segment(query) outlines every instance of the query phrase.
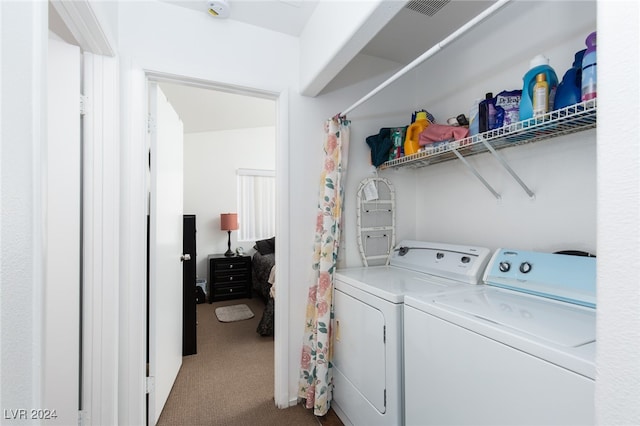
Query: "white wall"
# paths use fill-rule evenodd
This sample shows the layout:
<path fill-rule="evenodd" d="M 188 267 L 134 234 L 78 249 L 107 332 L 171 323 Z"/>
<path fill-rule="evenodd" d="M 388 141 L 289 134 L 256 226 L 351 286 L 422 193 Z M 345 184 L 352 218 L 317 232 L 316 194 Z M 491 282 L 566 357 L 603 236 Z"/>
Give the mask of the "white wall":
<path fill-rule="evenodd" d="M 370 148 L 366 142 L 366 137 L 379 134 L 381 127 L 404 126 L 410 120 L 412 111 L 407 103 L 407 99 L 411 99 L 413 89 L 412 78 L 398 80 L 389 88 L 354 110 L 347 116 L 351 121 L 351 138 L 344 194 L 344 225 L 342 230 L 345 241 L 340 249 L 339 267 L 363 266 L 357 245 L 356 204 L 357 188 L 362 180 L 376 175 L 375 169 L 371 164 Z M 398 69 L 398 64 L 365 55 L 358 55 L 343 74 L 326 89 L 329 94 L 354 93 L 346 104 L 339 105 L 342 110 L 346 108 Z M 396 190 L 396 204 L 399 215 L 396 221 L 397 242 L 403 239 L 415 238 L 415 198 L 413 192 L 415 180 L 411 175 L 403 174 L 390 179 Z M 374 69 L 385 70 L 368 79 L 362 78 Z M 332 86 L 339 86 L 337 93 L 332 91 Z M 328 94 L 316 99 L 330 98 Z"/>
<path fill-rule="evenodd" d="M 626 424 L 640 424 L 640 314 L 640 260 L 640 122 L 640 50 L 627 46 L 640 44 L 640 5 L 634 1 L 607 1 L 598 3 L 598 185 L 598 231 L 597 236 L 599 248 L 597 279 L 598 290 L 596 408 L 597 423 L 603 425 Z"/>
<path fill-rule="evenodd" d="M 196 214 L 197 273 L 198 277 L 208 279 L 208 271 L 207 258 L 209 254 L 224 253 L 227 249 L 228 237 L 227 232 L 220 230 L 220 213 L 229 212 L 237 212 L 237 179 L 236 170 L 241 168 L 248 169 L 275 170 L 275 127 L 260 127 L 211 132 L 190 133 L 184 134 L 184 214 Z M 238 232 L 231 232 L 231 246 L 233 251 L 241 245 L 248 254 L 253 246 L 253 242 L 237 242 Z"/>
<path fill-rule="evenodd" d="M 0 200 L 1 204 L 0 309 L 0 409 L 41 408 L 41 371 L 43 360 L 43 314 L 45 226 L 44 187 L 46 171 L 46 66 L 48 27 L 46 2 L 0 2 L 0 50 L 1 104 L 0 108 L 1 156 Z M 24 420 L 10 421 L 3 420 L 3 424 L 25 424 Z"/>
<path fill-rule="evenodd" d="M 131 152 L 138 157 L 142 153 L 133 144 L 140 144 L 140 125 L 130 118 L 138 115 L 134 103 L 142 101 L 144 96 L 137 82 L 138 74 L 143 69 L 214 82 L 218 84 L 244 87 L 278 94 L 283 92 L 288 104 L 277 106 L 280 112 L 287 111 L 289 128 L 279 129 L 278 137 L 287 136 L 277 167 L 289 172 L 289 191 L 284 196 L 291 211 L 282 212 L 290 218 L 290 240 L 279 240 L 278 244 L 287 248 L 292 257 L 279 271 L 289 274 L 290 298 L 290 317 L 281 319 L 291 326 L 288 335 L 289 346 L 286 352 L 288 376 L 288 399 L 295 402 L 301 343 L 313 237 L 318 175 L 321 169 L 322 135 L 322 119 L 331 116 L 349 100 L 342 93 L 332 97 L 329 103 L 300 97 L 297 93 L 298 69 L 298 42 L 296 38 L 230 20 L 214 20 L 206 14 L 160 2 L 122 2 L 118 19 L 121 62 L 123 66 L 121 77 L 122 88 L 123 152 Z M 132 284 L 126 278 L 120 285 L 134 302 L 140 295 L 131 293 Z M 129 197 L 123 205 L 136 205 L 135 193 L 122 195 Z M 129 313 L 134 311 L 127 298 L 120 302 Z M 124 182 L 139 178 L 134 166 L 133 176 L 123 176 Z M 142 414 L 138 412 L 126 421 L 135 423 Z M 126 396 L 120 399 L 122 404 L 127 404 Z M 129 324 L 136 326 L 133 318 Z M 132 387 L 141 385 L 133 382 Z"/>
<path fill-rule="evenodd" d="M 460 161 L 443 163 L 421 170 L 414 175 L 417 181 L 416 199 L 417 209 L 416 233 L 419 239 L 485 246 L 493 250 L 499 247 L 550 252 L 565 249 L 576 249 L 596 253 L 596 150 L 595 129 L 582 133 L 553 139 L 519 147 L 508 148 L 498 152 L 518 174 L 523 181 L 536 195 L 532 200 L 517 183 L 489 153 L 467 159 L 503 198 L 498 201 Z"/>
<path fill-rule="evenodd" d="M 491 248 L 505 247 L 546 251 L 578 249 L 596 253 L 596 131 L 590 131 L 519 147 L 505 149 L 499 152 L 536 196 L 532 200 L 491 154 L 482 154 L 467 159 L 503 198 L 498 202 L 460 161 L 453 161 L 422 169 L 414 174 L 416 182 L 416 236 L 420 239 L 479 245 Z M 582 2 L 518 2 L 510 4 L 443 50 L 415 71 L 416 105 L 430 110 L 439 122 L 468 111 L 475 98 L 483 98 L 486 92 L 522 89 L 522 77 L 529 68 L 529 60 L 538 53 L 546 55 L 560 80 L 572 63 L 575 52 L 584 49 L 586 36 L 597 28 L 595 1 Z M 521 33 L 528 23 L 545 21 L 545 30 L 533 38 Z M 412 172 L 400 171 L 389 176 Z"/>

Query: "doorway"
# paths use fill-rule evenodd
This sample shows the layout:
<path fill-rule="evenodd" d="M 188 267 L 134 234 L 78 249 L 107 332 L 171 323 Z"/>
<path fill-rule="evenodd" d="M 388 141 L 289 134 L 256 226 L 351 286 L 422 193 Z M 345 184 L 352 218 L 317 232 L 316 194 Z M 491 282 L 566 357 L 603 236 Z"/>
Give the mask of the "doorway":
<path fill-rule="evenodd" d="M 285 141 L 280 123 L 284 121 L 276 111 L 280 112 L 283 95 L 278 96 L 274 94 L 235 88 L 218 86 L 209 82 L 197 81 L 187 78 L 179 78 L 147 73 L 147 80 L 158 84 L 185 123 L 184 135 L 193 132 L 202 134 L 207 132 L 208 128 L 189 123 L 188 114 L 199 114 L 199 123 L 214 122 L 221 115 L 207 110 L 207 102 L 202 95 L 218 95 L 226 100 L 220 102 L 227 111 L 231 110 L 229 103 L 230 97 L 243 98 L 249 103 L 258 104 L 270 103 L 273 114 L 271 121 L 274 128 L 275 138 L 274 167 L 276 171 L 276 184 L 278 194 L 286 194 L 287 182 L 286 162 L 281 160 Z M 198 242 L 197 273 L 200 278 L 207 277 L 206 260 L 207 255 L 219 251 L 222 245 L 226 246 L 226 234 L 214 229 L 219 213 L 231 209 L 222 207 L 211 208 L 207 203 L 195 203 L 200 204 L 195 211 L 184 211 L 185 214 L 195 214 L 198 231 Z M 278 379 L 286 372 L 286 356 L 278 358 L 278 354 L 287 354 L 286 332 L 276 334 L 274 341 L 274 352 L 276 356 L 275 385 L 276 393 L 275 398 L 278 402 L 278 382 L 285 387 L 281 393 L 287 399 L 287 379 Z M 233 196 L 235 193 L 235 186 L 232 182 L 205 176 L 202 180 L 202 198 L 218 197 L 222 186 L 232 187 Z M 240 119 L 247 126 L 258 126 L 268 124 L 263 118 L 264 112 L 259 109 L 253 113 L 251 108 L 239 107 L 236 119 Z M 288 239 L 288 229 L 282 227 L 286 204 L 278 201 L 276 205 L 276 217 L 278 233 Z M 224 162 L 226 150 L 222 149 L 217 157 L 209 160 L 211 170 L 216 169 L 216 162 Z M 182 112 L 181 107 L 185 102 L 188 108 Z M 235 196 L 231 203 L 231 208 L 235 209 Z M 185 162 L 185 175 L 190 164 Z M 285 367 L 278 372 L 278 365 Z M 245 242 L 245 252 L 249 248 Z M 221 123 L 228 127 L 230 123 Z M 282 407 L 284 403 L 280 402 L 278 406 Z"/>

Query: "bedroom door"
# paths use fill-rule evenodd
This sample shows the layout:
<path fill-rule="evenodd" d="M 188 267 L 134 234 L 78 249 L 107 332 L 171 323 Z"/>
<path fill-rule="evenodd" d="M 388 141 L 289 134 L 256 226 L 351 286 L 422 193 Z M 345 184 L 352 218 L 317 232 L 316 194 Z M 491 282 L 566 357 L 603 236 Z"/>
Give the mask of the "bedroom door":
<path fill-rule="evenodd" d="M 182 363 L 182 306 L 183 289 L 182 285 L 183 235 L 183 124 L 168 100 L 155 82 L 149 82 L 150 143 L 150 195 L 149 258 L 148 331 L 149 373 L 148 386 L 149 400 L 147 424 L 155 425 L 165 404 Z"/>

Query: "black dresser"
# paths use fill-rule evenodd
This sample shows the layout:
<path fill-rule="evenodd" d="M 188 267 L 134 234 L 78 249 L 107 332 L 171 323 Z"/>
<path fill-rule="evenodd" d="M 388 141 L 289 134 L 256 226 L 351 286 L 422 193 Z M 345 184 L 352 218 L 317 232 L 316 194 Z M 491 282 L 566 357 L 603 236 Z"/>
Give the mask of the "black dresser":
<path fill-rule="evenodd" d="M 208 256 L 209 266 L 209 282 L 210 288 L 209 295 L 209 303 L 216 301 L 233 299 L 238 298 L 251 298 L 251 256 L 235 256 L 227 257 L 222 254 L 214 254 Z"/>

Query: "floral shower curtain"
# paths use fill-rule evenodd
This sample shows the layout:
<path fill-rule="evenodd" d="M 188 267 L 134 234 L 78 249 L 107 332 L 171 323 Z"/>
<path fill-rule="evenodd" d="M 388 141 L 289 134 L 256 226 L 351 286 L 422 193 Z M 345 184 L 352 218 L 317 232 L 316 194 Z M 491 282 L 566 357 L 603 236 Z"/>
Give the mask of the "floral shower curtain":
<path fill-rule="evenodd" d="M 332 292 L 339 247 L 343 199 L 343 181 L 346 169 L 349 138 L 349 121 L 340 117 L 325 121 L 325 132 L 324 147 L 325 155 L 324 166 L 321 176 L 314 246 L 313 265 L 315 281 L 309 289 L 302 351 L 298 397 L 306 399 L 306 408 L 313 408 L 315 416 L 322 416 L 327 413 L 332 396 L 331 345 L 331 321 L 333 317 Z"/>

